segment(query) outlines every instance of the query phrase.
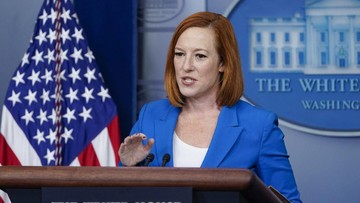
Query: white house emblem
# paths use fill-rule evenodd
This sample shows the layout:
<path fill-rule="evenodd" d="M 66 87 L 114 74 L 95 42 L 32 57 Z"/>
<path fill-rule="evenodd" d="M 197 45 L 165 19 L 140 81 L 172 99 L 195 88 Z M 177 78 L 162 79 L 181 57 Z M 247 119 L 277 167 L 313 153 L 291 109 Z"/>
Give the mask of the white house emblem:
<path fill-rule="evenodd" d="M 293 0 L 285 5 L 282 0 L 267 1 L 245 0 L 237 3 L 225 14 L 231 21 L 234 26 L 239 45 L 245 80 L 245 98 L 256 105 L 272 110 L 277 114 L 284 125 L 313 134 L 333 136 L 360 136 L 360 0 L 350 0 Z"/>

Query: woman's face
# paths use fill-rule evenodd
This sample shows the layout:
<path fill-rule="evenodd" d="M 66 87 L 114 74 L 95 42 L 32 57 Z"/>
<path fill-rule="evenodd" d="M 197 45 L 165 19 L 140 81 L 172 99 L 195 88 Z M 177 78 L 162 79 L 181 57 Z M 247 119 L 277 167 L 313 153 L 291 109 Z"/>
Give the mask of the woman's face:
<path fill-rule="evenodd" d="M 224 68 L 220 60 L 220 57 L 216 50 L 216 39 L 213 29 L 207 28 L 191 27 L 184 31 L 180 36 L 176 44 L 175 49 L 174 62 L 176 78 L 181 94 L 185 96 L 187 100 L 191 99 L 200 100 L 207 100 L 210 98 L 216 99 L 216 94 L 219 87 L 219 80 L 220 72 L 223 72 Z"/>

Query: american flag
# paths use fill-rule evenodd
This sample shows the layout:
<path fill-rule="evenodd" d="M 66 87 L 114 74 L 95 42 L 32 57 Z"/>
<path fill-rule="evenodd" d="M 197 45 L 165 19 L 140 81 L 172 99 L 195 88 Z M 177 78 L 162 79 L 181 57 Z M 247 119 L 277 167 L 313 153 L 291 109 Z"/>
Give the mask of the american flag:
<path fill-rule="evenodd" d="M 7 193 L 0 189 L 0 203 L 11 203 L 11 202 Z"/>
<path fill-rule="evenodd" d="M 11 80 L 6 96 L 3 107 L 1 124 L 0 147 L 0 165 L 29 165 L 42 166 L 49 165 L 82 166 L 88 165 L 103 166 L 117 166 L 119 159 L 117 152 L 120 145 L 120 137 L 117 110 L 95 62 L 95 58 L 87 43 L 83 30 L 80 25 L 72 4 L 70 0 L 46 0 L 43 4 L 38 16 L 30 44 Z"/>

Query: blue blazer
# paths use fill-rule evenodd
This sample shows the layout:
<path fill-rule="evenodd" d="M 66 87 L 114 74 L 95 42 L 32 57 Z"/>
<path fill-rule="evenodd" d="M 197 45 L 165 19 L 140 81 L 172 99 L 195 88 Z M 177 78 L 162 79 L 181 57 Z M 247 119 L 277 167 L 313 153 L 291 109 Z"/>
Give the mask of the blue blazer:
<path fill-rule="evenodd" d="M 231 107 L 225 106 L 222 107 L 214 134 L 207 153 L 201 166 L 203 168 L 243 168 L 250 169 L 255 172 L 260 179 L 267 185 L 271 185 L 281 192 L 283 195 L 293 202 L 301 202 L 289 160 L 285 145 L 283 140 L 284 136 L 278 125 L 277 117 L 272 113 L 255 107 L 241 100 Z M 146 104 L 142 108 L 138 120 L 132 128 L 131 134 L 143 132 L 148 138 L 155 138 L 155 143 L 151 151 L 155 156 L 154 161 L 148 166 L 161 166 L 163 155 L 167 153 L 173 158 L 173 135 L 181 108 L 173 107 L 166 98 Z M 173 167 L 173 162 L 171 158 L 167 166 Z"/>

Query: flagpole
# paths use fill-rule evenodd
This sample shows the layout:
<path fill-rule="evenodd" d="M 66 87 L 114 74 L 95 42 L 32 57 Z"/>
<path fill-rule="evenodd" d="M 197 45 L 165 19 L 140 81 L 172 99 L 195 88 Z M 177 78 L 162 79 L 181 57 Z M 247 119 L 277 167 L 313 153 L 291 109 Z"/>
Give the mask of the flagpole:
<path fill-rule="evenodd" d="M 56 122 L 56 139 L 55 160 L 55 165 L 58 165 L 56 166 L 62 165 L 62 158 L 61 153 L 62 155 L 61 137 L 62 125 L 61 121 L 62 117 L 61 112 L 61 101 L 62 97 L 61 92 L 62 87 L 61 82 L 61 66 L 62 62 L 61 55 L 61 43 L 60 39 L 61 35 L 61 0 L 56 0 L 56 12 L 57 12 L 55 28 L 56 32 L 56 45 L 55 50 L 56 56 L 56 69 L 55 67 L 56 75 L 55 80 L 56 84 L 55 93 L 55 100 Z"/>

